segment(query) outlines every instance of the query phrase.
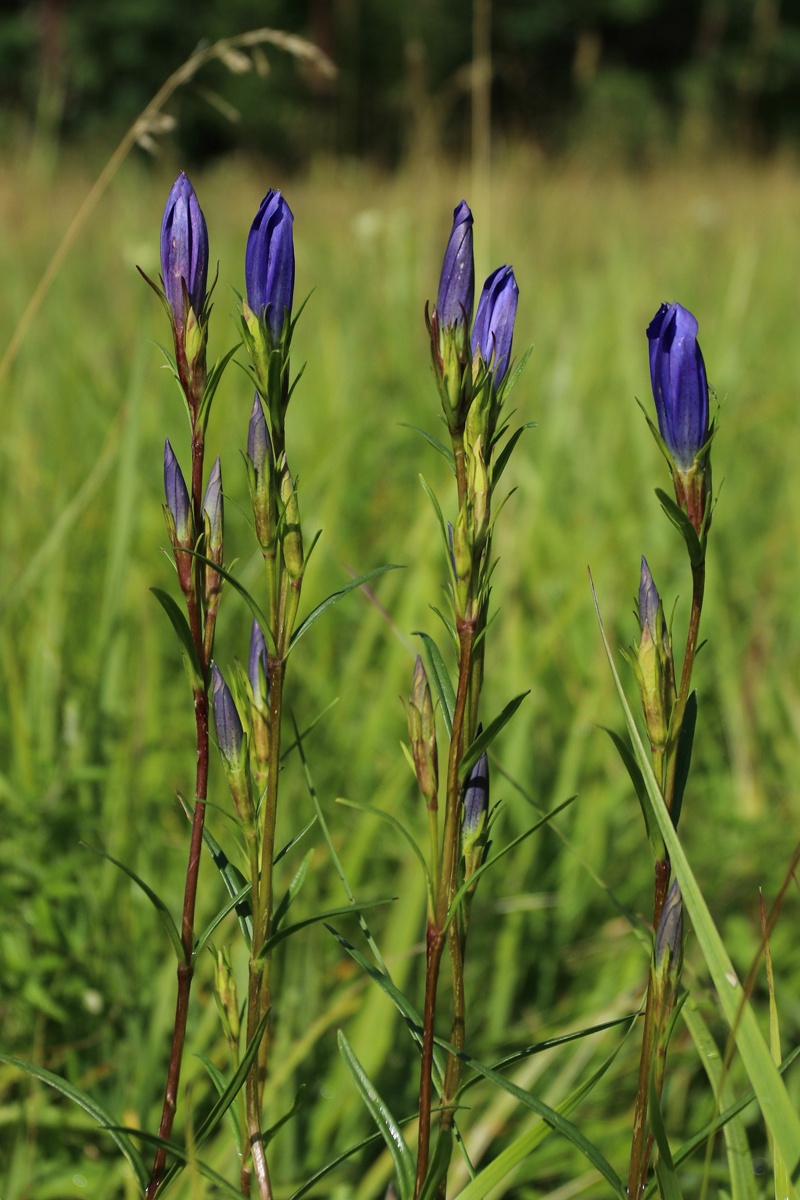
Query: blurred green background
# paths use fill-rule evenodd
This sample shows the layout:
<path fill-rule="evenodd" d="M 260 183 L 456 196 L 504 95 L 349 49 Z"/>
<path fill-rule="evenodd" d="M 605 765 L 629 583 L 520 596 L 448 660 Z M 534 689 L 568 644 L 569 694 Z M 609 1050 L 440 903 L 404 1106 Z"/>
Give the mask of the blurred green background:
<path fill-rule="evenodd" d="M 4 379 L 0 449 L 0 1051 L 36 1061 L 95 1094 L 125 1124 L 156 1128 L 174 1004 L 174 963 L 156 914 L 130 881 L 80 843 L 122 858 L 180 911 L 188 828 L 174 793 L 191 791 L 195 751 L 191 702 L 172 633 L 148 587 L 174 587 L 161 511 L 163 437 L 188 461 L 186 417 L 157 345 L 170 337 L 162 310 L 134 268 L 156 275 L 162 207 L 178 169 L 190 169 L 219 267 L 210 351 L 221 355 L 235 339 L 233 289 L 242 290 L 245 234 L 267 186 L 281 187 L 295 214 L 298 299 L 312 293 L 295 335 L 295 364 L 308 363 L 287 418 L 306 531 L 323 530 L 303 592 L 307 609 L 359 572 L 389 561 L 405 565 L 376 584 L 376 600 L 354 594 L 315 627 L 292 658 L 287 696 L 302 726 L 333 704 L 307 742 L 310 767 L 350 882 L 361 899 L 400 897 L 369 918 L 398 982 L 421 1003 L 425 896 L 415 858 L 384 825 L 333 802 L 344 796 L 391 810 L 425 843 L 425 817 L 399 746 L 419 629 L 435 634 L 444 568 L 434 515 L 417 480 L 422 472 L 454 515 L 446 467 L 408 424 L 441 431 L 422 310 L 435 291 L 453 206 L 465 195 L 475 211 L 477 276 L 511 261 L 521 288 L 515 352 L 534 351 L 512 399 L 518 421 L 532 421 L 506 474 L 516 491 L 502 515 L 485 698 L 488 718 L 520 690 L 532 692 L 496 746 L 492 798 L 502 802 L 498 847 L 573 793 L 576 803 L 481 883 L 469 937 L 468 1047 L 486 1062 L 514 1048 L 633 1011 L 647 974 L 647 952 L 630 919 L 651 910 L 651 863 L 636 799 L 602 726 L 622 727 L 590 600 L 589 565 L 612 641 L 630 644 L 641 553 L 683 632 L 690 585 L 682 548 L 652 494 L 667 474 L 634 398 L 650 406 L 645 327 L 662 301 L 678 299 L 697 315 L 708 372 L 721 403 L 703 650 L 695 671 L 701 706 L 693 770 L 681 824 L 686 847 L 738 969 L 746 972 L 759 947 L 758 888 L 771 900 L 782 885 L 798 829 L 800 433 L 796 416 L 800 181 L 792 136 L 798 109 L 792 59 L 800 18 L 789 5 L 608 3 L 433 3 L 230 4 L 224 19 L 212 4 L 80 3 L 26 5 L 0 19 L 4 155 L 0 169 L 0 353 L 116 140 L 196 43 L 267 23 L 315 38 L 340 68 L 331 82 L 266 47 L 269 73 L 237 75 L 215 65 L 177 93 L 167 110 L 178 122 L 155 156 L 134 150 L 81 231 Z M 270 1121 L 307 1085 L 307 1105 L 272 1146 L 280 1197 L 370 1128 L 338 1057 L 334 1031 L 341 1026 L 399 1116 L 415 1110 L 416 1059 L 402 1021 L 317 925 L 280 949 Z M 12 1068 L 0 1067 L 0 1196 L 5 1200 L 135 1196 L 127 1171 L 83 1114 Z M 227 557 L 248 587 L 260 588 L 242 459 L 252 395 L 242 371 L 231 366 L 214 404 L 208 452 L 223 456 Z M 635 1035 L 575 1119 L 623 1171 L 635 1088 Z M 192 1004 L 182 1115 L 209 1107 L 213 1093 L 197 1053 L 225 1065 L 207 958 L 199 964 Z M 584 1161 L 553 1136 L 507 1185 L 512 1196 L 605 1195 Z M 667 1126 L 680 1140 L 712 1116 L 713 1100 L 687 1033 L 678 1026 L 666 1096 Z M 513 1076 L 553 1104 L 620 1041 L 610 1033 L 529 1061 Z M 791 889 L 772 943 L 786 1047 L 796 1044 L 800 1022 L 796 892 Z M 478 1163 L 497 1153 L 530 1119 L 479 1087 L 462 1121 Z M 317 1187 L 316 1195 L 365 1199 L 384 1195 L 390 1161 L 373 1147 Z M 297 917 L 344 901 L 321 836 L 309 834 L 315 853 Z M 249 613 L 233 591 L 224 596 L 215 657 L 225 668 L 248 653 Z M 287 759 L 278 841 L 287 842 L 313 812 L 298 762 Z M 685 979 L 719 1038 L 725 1038 L 701 960 L 690 936 Z M 228 801 L 214 763 L 212 831 L 235 854 Z M 200 921 L 209 920 L 224 898 L 210 859 L 204 866 Z M 224 1132 L 206 1155 L 217 1170 L 236 1178 L 235 1154 Z M 711 1156 L 710 1195 L 725 1194 L 719 1147 Z M 756 1163 L 767 1151 L 755 1111 L 748 1116 Z M 282 863 L 284 888 L 300 862 L 300 849 Z M 189 1180 L 175 1195 L 215 1195 Z"/>

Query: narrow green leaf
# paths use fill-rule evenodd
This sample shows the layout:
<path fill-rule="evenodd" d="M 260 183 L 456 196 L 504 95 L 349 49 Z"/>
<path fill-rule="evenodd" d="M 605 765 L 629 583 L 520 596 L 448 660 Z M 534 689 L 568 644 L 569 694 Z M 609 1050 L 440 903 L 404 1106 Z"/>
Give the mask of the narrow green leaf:
<path fill-rule="evenodd" d="M 274 636 L 266 616 L 249 591 L 232 575 L 230 571 L 214 563 L 199 551 L 188 550 L 185 552 L 190 554 L 204 564 L 210 566 L 242 596 L 252 613 L 259 623 L 274 653 L 275 647 Z"/>
<path fill-rule="evenodd" d="M 424 429 L 416 425 L 405 422 L 397 423 L 402 427 L 407 428 L 418 433 L 445 459 L 455 476 L 455 462 L 452 448 L 447 446 Z"/>
<path fill-rule="evenodd" d="M 445 928 L 448 928 L 460 902 L 468 890 L 475 885 L 482 874 L 492 867 L 512 850 L 575 801 L 576 796 L 572 796 L 558 806 L 547 813 L 534 825 L 514 839 L 495 855 L 488 859 L 472 875 L 469 880 L 466 880 L 456 892 L 451 903 Z"/>
<path fill-rule="evenodd" d="M 554 1109 L 530 1093 L 523 1090 L 493 1069 L 486 1066 L 465 1052 L 460 1052 L 459 1057 L 463 1063 L 513 1096 L 525 1107 L 536 1113 L 552 1128 L 578 1149 L 609 1184 L 619 1200 L 626 1200 L 626 1190 L 613 1168 L 594 1144 L 588 1141 L 578 1128 Z M 452 1048 L 448 1043 L 436 1038 L 438 1045 L 452 1053 Z"/>
<path fill-rule="evenodd" d="M 691 763 L 692 751 L 698 711 L 697 692 L 693 691 L 688 697 L 679 740 L 676 764 L 676 772 L 673 807 L 673 821 L 677 829 Z"/>
<path fill-rule="evenodd" d="M 139 876 L 123 863 L 109 854 L 90 846 L 86 843 L 80 843 L 98 856 L 109 861 L 130 878 L 141 890 L 153 904 L 169 936 L 175 950 L 179 963 L 185 963 L 185 956 L 180 934 L 167 906 L 155 892 Z"/>
<path fill-rule="evenodd" d="M 263 1133 L 263 1139 L 265 1147 L 273 1140 L 281 1128 L 286 1124 L 300 1111 L 304 1104 L 307 1090 L 305 1084 L 301 1084 L 289 1109 Z"/>
<path fill-rule="evenodd" d="M 654 1074 L 650 1076 L 648 1115 L 658 1152 L 655 1161 L 655 1172 L 662 1200 L 683 1200 L 663 1120 L 659 1099 L 655 1089 Z"/>
<path fill-rule="evenodd" d="M 319 618 L 326 611 L 341 600 L 344 596 L 375 578 L 395 569 L 405 569 L 399 564 L 388 564 L 371 570 L 350 581 L 340 589 L 332 593 L 313 610 L 296 629 L 291 638 L 289 653 L 298 641 Z"/>
<path fill-rule="evenodd" d="M 282 921 L 293 901 L 305 882 L 314 852 L 313 846 L 303 858 L 283 897 L 276 907 L 273 915 L 272 926 L 275 930 L 279 929 Z"/>
<path fill-rule="evenodd" d="M 629 775 L 642 811 L 648 840 L 654 859 L 658 861 L 663 858 L 664 852 L 663 840 L 657 825 L 652 816 L 652 811 L 643 777 L 630 748 L 616 732 L 606 726 L 600 726 L 613 741 L 619 755 Z"/>
<path fill-rule="evenodd" d="M 317 817 L 313 816 L 307 823 L 275 856 L 273 860 L 273 866 L 278 864 L 289 852 L 292 848 L 300 842 L 305 835 L 317 822 Z"/>
<path fill-rule="evenodd" d="M 224 1094 L 228 1082 L 221 1070 L 206 1056 L 199 1053 L 195 1055 L 205 1068 L 219 1096 Z M 239 1154 L 242 1155 L 242 1130 L 236 1112 L 230 1107 L 226 1114 L 234 1139 Z"/>
<path fill-rule="evenodd" d="M 492 473 L 491 482 L 493 492 L 497 485 L 504 471 L 516 445 L 524 431 L 535 427 L 535 423 L 530 422 L 524 424 L 515 430 L 508 440 L 503 448 L 498 455 L 495 461 Z"/>
<path fill-rule="evenodd" d="M 756 1093 L 763 1116 L 774 1137 L 776 1145 L 790 1167 L 792 1180 L 800 1179 L 800 1118 L 776 1069 L 753 1012 L 716 928 L 665 805 L 622 686 L 603 625 L 596 596 L 592 588 L 599 625 L 610 668 L 625 716 L 635 756 L 645 781 L 654 816 L 659 826 L 691 920 L 717 992 L 723 1013 L 731 1029 L 746 1071 Z"/>
<path fill-rule="evenodd" d="M 189 684 L 193 691 L 200 691 L 204 690 L 204 684 L 202 672 L 186 617 L 175 601 L 168 593 L 157 587 L 149 589 L 161 605 L 171 622 L 178 638 L 181 653 Z"/>
<path fill-rule="evenodd" d="M 203 949 L 216 929 L 230 912 L 235 909 L 239 910 L 240 905 L 247 901 L 251 893 L 252 887 L 250 883 L 245 883 L 239 892 L 235 893 L 218 912 L 196 940 L 194 950 L 195 957 Z"/>
<path fill-rule="evenodd" d="M 512 1170 L 529 1156 L 554 1130 L 540 1117 L 532 1126 L 528 1128 L 484 1168 L 475 1177 L 458 1195 L 458 1200 L 483 1200 Z M 565 1118 L 589 1094 L 606 1073 L 616 1058 L 635 1022 L 635 1018 L 628 1017 L 612 1024 L 628 1022 L 628 1027 L 624 1036 L 612 1052 L 593 1074 L 584 1080 L 556 1106 L 556 1111 Z M 612 1023 L 607 1023 L 594 1030 L 586 1030 L 580 1036 L 609 1027 Z M 565 1035 L 570 1041 L 574 1035 Z"/>
<path fill-rule="evenodd" d="M 502 711 L 475 739 L 463 757 L 459 766 L 459 777 L 462 783 L 466 778 L 472 768 L 484 752 L 515 713 L 522 702 L 530 692 L 525 691 L 508 702 Z"/>
<path fill-rule="evenodd" d="M 733 1087 L 728 1073 L 721 1067 L 719 1051 L 697 1007 L 690 996 L 682 1007 L 682 1017 L 692 1037 L 700 1060 L 710 1082 L 718 1109 L 729 1108 L 734 1100 Z M 744 1123 L 737 1115 L 731 1117 L 723 1127 L 728 1165 L 728 1181 L 730 1185 L 731 1200 L 758 1200 L 758 1191 Z M 709 1151 L 713 1143 L 713 1138 L 709 1143 Z"/>
<path fill-rule="evenodd" d="M 146 1188 L 149 1178 L 149 1173 L 138 1151 L 127 1134 L 109 1114 L 92 1097 L 60 1077 L 32 1063 L 4 1054 L 0 1054 L 0 1062 L 16 1068 L 57 1091 L 81 1108 L 99 1127 L 108 1133 L 129 1164 L 138 1183 L 142 1189 Z"/>
<path fill-rule="evenodd" d="M 337 798 L 336 802 L 343 805 L 376 817 L 384 821 L 394 828 L 409 844 L 416 856 L 422 868 L 429 898 L 432 902 L 432 887 L 429 870 L 423 854 L 410 832 L 391 814 L 362 802 L 341 798 Z"/>
<path fill-rule="evenodd" d="M 402 1133 L 390 1110 L 375 1088 L 349 1045 L 343 1031 L 338 1030 L 339 1049 L 345 1063 L 352 1075 L 361 1096 L 384 1140 L 394 1162 L 400 1200 L 412 1200 L 414 1189 L 414 1167 L 411 1154 L 403 1138 Z"/>
<path fill-rule="evenodd" d="M 172 1141 L 133 1127 L 117 1126 L 119 1132 L 132 1135 L 154 1148 L 163 1148 L 178 1161 L 173 1166 L 166 1174 L 158 1192 L 160 1197 L 164 1194 L 177 1174 L 189 1165 L 226 1195 L 237 1200 L 241 1200 L 241 1191 L 206 1164 L 196 1158 L 193 1153 Z"/>
<path fill-rule="evenodd" d="M 429 499 L 434 509 L 443 539 L 446 551 L 449 555 L 449 542 L 447 524 L 443 515 L 438 499 L 433 490 L 421 474 L 419 477 L 422 488 Z"/>
<path fill-rule="evenodd" d="M 269 1009 L 262 1017 L 234 1075 L 212 1108 L 195 1130 L 194 1141 L 196 1148 L 200 1148 L 215 1132 L 232 1103 L 244 1085 L 251 1066 L 255 1060 L 259 1045 L 266 1029 L 269 1017 Z M 168 1185 L 180 1172 L 185 1162 L 185 1155 L 184 1161 L 176 1163 L 166 1172 L 160 1191 L 161 1195 Z"/>
<path fill-rule="evenodd" d="M 356 915 L 378 906 L 392 903 L 394 899 L 383 899 L 355 904 L 350 903 L 323 911 L 279 930 L 266 940 L 258 958 L 262 958 L 273 950 L 280 943 L 302 929 L 321 921 L 325 922 L 330 918 L 352 914 Z"/>
<path fill-rule="evenodd" d="M 429 682 L 440 704 L 448 735 L 452 736 L 452 724 L 455 705 L 455 694 L 449 674 L 440 651 L 434 639 L 422 631 L 414 631 L 414 636 L 422 637 L 425 656 L 427 661 Z"/>
<path fill-rule="evenodd" d="M 656 487 L 655 493 L 666 515 L 682 536 L 687 547 L 691 564 L 694 567 L 699 565 L 703 561 L 704 553 L 703 548 L 696 532 L 686 512 L 678 506 L 674 499 L 661 489 Z"/>
<path fill-rule="evenodd" d="M 248 881 L 235 865 L 231 863 L 222 848 L 206 828 L 203 830 L 203 841 L 209 851 L 222 879 L 223 883 L 231 898 L 238 897 L 243 890 L 248 886 Z M 246 896 L 239 904 L 237 908 L 237 914 L 241 930 L 248 948 L 252 943 L 253 928 L 252 921 L 252 908 Z"/>
<path fill-rule="evenodd" d="M 502 390 L 502 402 L 504 404 L 518 382 L 532 352 L 533 347 L 529 346 L 525 351 L 519 363 L 512 367 L 510 374 L 507 377 Z"/>

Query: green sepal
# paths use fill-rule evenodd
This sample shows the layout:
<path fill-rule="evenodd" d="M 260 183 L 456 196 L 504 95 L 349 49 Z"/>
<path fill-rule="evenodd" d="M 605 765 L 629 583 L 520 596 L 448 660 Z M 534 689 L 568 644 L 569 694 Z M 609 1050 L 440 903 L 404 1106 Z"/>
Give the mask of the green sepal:
<path fill-rule="evenodd" d="M 448 736 L 452 736 L 452 727 L 455 705 L 455 693 L 452 682 L 440 650 L 432 637 L 423 631 L 414 631 L 414 635 L 422 638 L 428 669 L 428 678 L 438 699 L 447 730 Z"/>
<path fill-rule="evenodd" d="M 149 589 L 161 605 L 169 618 L 177 635 L 188 681 L 193 693 L 202 693 L 206 690 L 202 671 L 188 623 L 184 614 L 172 597 L 160 588 L 152 587 Z M 190 549 L 185 553 L 194 554 Z M 202 561 L 211 562 L 205 559 Z"/>
<path fill-rule="evenodd" d="M 394 1163 L 400 1200 L 412 1200 L 414 1189 L 414 1168 L 411 1154 L 403 1138 L 400 1128 L 388 1107 L 375 1088 L 351 1048 L 342 1030 L 339 1029 L 337 1037 L 340 1053 L 354 1080 L 357 1088 L 384 1140 Z"/>
<path fill-rule="evenodd" d="M 82 842 L 81 844 L 98 856 L 109 861 L 129 877 L 149 899 L 155 908 L 169 936 L 175 950 L 176 956 L 180 964 L 188 965 L 180 934 L 166 904 L 133 870 L 111 855 Z"/>
<path fill-rule="evenodd" d="M 462 758 L 459 767 L 459 779 L 463 783 L 472 768 L 484 752 L 515 713 L 524 699 L 530 694 L 530 689 L 518 695 L 508 702 L 502 711 L 475 739 Z"/>
<path fill-rule="evenodd" d="M 400 564 L 388 564 L 371 570 L 359 576 L 331 594 L 311 611 L 294 632 L 291 638 L 287 658 L 299 640 L 327 609 L 333 606 L 347 594 L 375 578 L 392 570 L 405 568 Z"/>
<path fill-rule="evenodd" d="M 600 726 L 612 740 L 633 784 L 642 812 L 646 828 L 647 838 L 655 861 L 663 861 L 665 857 L 664 842 L 653 816 L 644 779 L 631 749 L 621 736 L 608 727 Z M 628 654 L 623 652 L 627 659 Z"/>
<path fill-rule="evenodd" d="M 419 1194 L 419 1200 L 435 1200 L 441 1183 L 446 1177 L 452 1156 L 453 1140 L 452 1128 L 439 1129 L 426 1176 Z"/>
<path fill-rule="evenodd" d="M 685 709 L 678 743 L 672 814 L 673 824 L 677 828 L 690 769 L 694 736 L 696 725 L 698 708 L 697 693 L 694 691 L 689 694 Z"/>
<path fill-rule="evenodd" d="M 660 488 L 656 488 L 655 493 L 666 515 L 681 534 L 686 544 L 691 565 L 694 569 L 701 566 L 705 558 L 705 552 L 704 547 L 685 511 L 679 507 L 675 500 Z"/>
<path fill-rule="evenodd" d="M 0 1053 L 0 1063 L 17 1068 L 29 1076 L 54 1089 L 81 1108 L 96 1124 L 102 1130 L 107 1132 L 127 1161 L 136 1180 L 143 1192 L 147 1188 L 150 1173 L 141 1156 L 128 1135 L 128 1131 L 117 1124 L 107 1111 L 90 1096 L 67 1081 L 37 1065 L 15 1057 Z"/>

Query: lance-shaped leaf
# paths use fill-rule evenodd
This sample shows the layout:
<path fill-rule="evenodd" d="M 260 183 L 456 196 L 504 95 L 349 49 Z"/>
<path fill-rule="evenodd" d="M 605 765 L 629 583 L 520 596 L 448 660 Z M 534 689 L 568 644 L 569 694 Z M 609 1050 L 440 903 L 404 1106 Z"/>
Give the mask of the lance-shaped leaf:
<path fill-rule="evenodd" d="M 404 1140 L 399 1126 L 388 1107 L 375 1088 L 348 1043 L 342 1030 L 337 1033 L 340 1053 L 354 1080 L 364 1102 L 383 1138 L 394 1162 L 399 1192 L 401 1200 L 411 1200 L 414 1189 L 414 1168 L 411 1154 Z"/>

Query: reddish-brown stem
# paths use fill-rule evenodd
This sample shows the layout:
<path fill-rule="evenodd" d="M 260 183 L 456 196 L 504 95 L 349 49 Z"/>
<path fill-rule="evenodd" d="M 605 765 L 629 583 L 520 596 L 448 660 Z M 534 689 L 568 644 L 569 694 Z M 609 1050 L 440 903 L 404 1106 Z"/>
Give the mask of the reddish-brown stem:
<path fill-rule="evenodd" d="M 181 932 L 183 959 L 178 968 L 178 984 L 175 1019 L 162 1114 L 159 1129 L 159 1137 L 167 1141 L 171 1135 L 176 1109 L 193 971 L 194 937 L 194 922 L 207 793 L 209 760 L 209 720 L 208 697 L 205 685 L 208 664 L 205 655 L 203 622 L 200 599 L 202 584 L 201 564 L 195 559 L 193 594 L 186 599 L 192 637 L 203 674 L 203 687 L 195 691 L 194 697 L 197 749 L 195 796 L 184 896 Z M 192 505 L 195 529 L 202 529 L 202 491 L 204 446 L 202 429 L 194 428 L 192 439 Z M 162 1146 L 156 1152 L 145 1200 L 153 1200 L 163 1178 L 168 1153 Z"/>

